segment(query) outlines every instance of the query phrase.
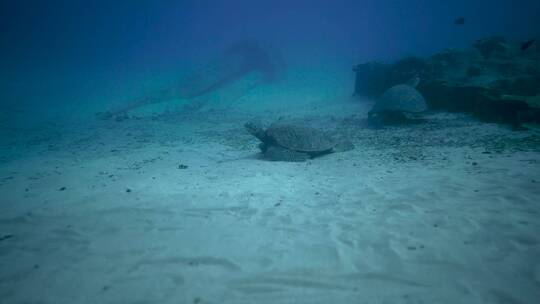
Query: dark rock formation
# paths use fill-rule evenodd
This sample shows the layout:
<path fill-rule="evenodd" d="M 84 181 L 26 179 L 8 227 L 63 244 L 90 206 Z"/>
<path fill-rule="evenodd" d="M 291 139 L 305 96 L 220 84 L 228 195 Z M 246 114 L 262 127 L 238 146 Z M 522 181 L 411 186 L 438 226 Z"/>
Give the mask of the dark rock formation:
<path fill-rule="evenodd" d="M 417 88 L 425 98 L 430 109 L 465 112 L 469 112 L 485 121 L 509 123 L 516 127 L 529 122 L 540 123 L 540 52 L 540 48 L 535 44 L 525 50 L 521 50 L 520 44 L 510 42 L 500 37 L 492 37 L 476 41 L 471 48 L 460 50 L 446 50 L 427 58 L 405 58 L 393 64 L 385 64 L 372 62 L 359 65 L 355 67 L 356 76 L 355 95 L 360 95 L 377 98 L 387 89 L 397 84 L 405 82 L 413 76 L 419 76 L 421 81 Z"/>

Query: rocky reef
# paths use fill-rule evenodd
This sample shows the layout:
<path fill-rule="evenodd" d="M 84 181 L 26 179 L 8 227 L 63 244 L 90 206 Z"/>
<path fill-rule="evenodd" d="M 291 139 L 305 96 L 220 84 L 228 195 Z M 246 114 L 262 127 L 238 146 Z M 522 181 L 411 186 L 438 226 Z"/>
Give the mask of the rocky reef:
<path fill-rule="evenodd" d="M 525 48 L 519 43 L 509 41 L 501 37 L 490 37 L 475 42 L 471 47 L 464 49 L 448 49 L 426 58 L 408 57 L 391 64 L 372 62 L 360 64 L 353 68 L 356 74 L 355 95 L 379 98 L 385 90 L 397 84 L 404 83 L 417 75 L 421 80 L 417 88 L 425 98 L 430 109 L 471 113 L 484 121 L 506 123 L 510 124 L 516 128 L 520 128 L 540 123 L 540 47 L 538 43 L 534 43 Z"/>

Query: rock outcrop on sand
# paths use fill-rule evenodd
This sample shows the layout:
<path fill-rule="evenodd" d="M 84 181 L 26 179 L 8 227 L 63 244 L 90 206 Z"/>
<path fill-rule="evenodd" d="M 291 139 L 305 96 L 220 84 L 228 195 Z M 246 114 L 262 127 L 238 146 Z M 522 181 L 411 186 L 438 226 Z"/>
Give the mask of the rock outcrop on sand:
<path fill-rule="evenodd" d="M 445 50 L 427 58 L 410 57 L 391 64 L 371 62 L 358 65 L 353 69 L 356 73 L 355 95 L 361 95 L 375 98 L 379 98 L 384 91 L 393 86 L 404 82 L 417 75 L 422 80 L 417 89 L 425 98 L 430 109 L 472 113 L 484 121 L 508 123 L 515 127 L 540 122 L 540 47 L 536 43 L 523 51 L 519 42 L 511 42 L 501 37 L 491 37 L 475 42 L 470 48 Z"/>

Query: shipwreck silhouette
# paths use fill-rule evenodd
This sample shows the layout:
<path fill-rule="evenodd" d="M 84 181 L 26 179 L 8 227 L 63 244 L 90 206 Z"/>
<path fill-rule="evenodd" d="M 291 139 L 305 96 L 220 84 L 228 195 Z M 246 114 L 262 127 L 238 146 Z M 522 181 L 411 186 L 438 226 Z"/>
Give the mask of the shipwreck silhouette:
<path fill-rule="evenodd" d="M 276 79 L 278 72 L 278 63 L 280 58 L 273 53 L 274 57 L 256 41 L 250 40 L 246 40 L 234 44 L 227 49 L 217 58 L 205 65 L 190 73 L 175 84 L 169 87 L 152 93 L 128 102 L 124 105 L 110 111 L 102 113 L 98 113 L 98 116 L 105 119 L 125 115 L 128 111 L 151 104 L 164 102 L 175 99 L 192 99 L 201 96 L 219 89 L 247 76 L 249 73 L 257 72 L 259 77 L 243 90 L 246 92 L 262 83 L 270 82 Z"/>

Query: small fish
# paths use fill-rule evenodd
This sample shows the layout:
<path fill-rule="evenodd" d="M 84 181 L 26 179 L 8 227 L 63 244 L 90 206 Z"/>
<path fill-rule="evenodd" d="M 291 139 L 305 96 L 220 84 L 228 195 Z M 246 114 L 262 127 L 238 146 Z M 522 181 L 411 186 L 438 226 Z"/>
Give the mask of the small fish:
<path fill-rule="evenodd" d="M 536 40 L 537 39 L 532 39 L 530 40 L 529 40 L 525 42 L 521 45 L 521 50 L 524 51 L 528 49 Z"/>
<path fill-rule="evenodd" d="M 460 17 L 456 19 L 455 19 L 454 23 L 455 25 L 459 25 L 460 26 L 465 24 L 465 17 Z"/>

